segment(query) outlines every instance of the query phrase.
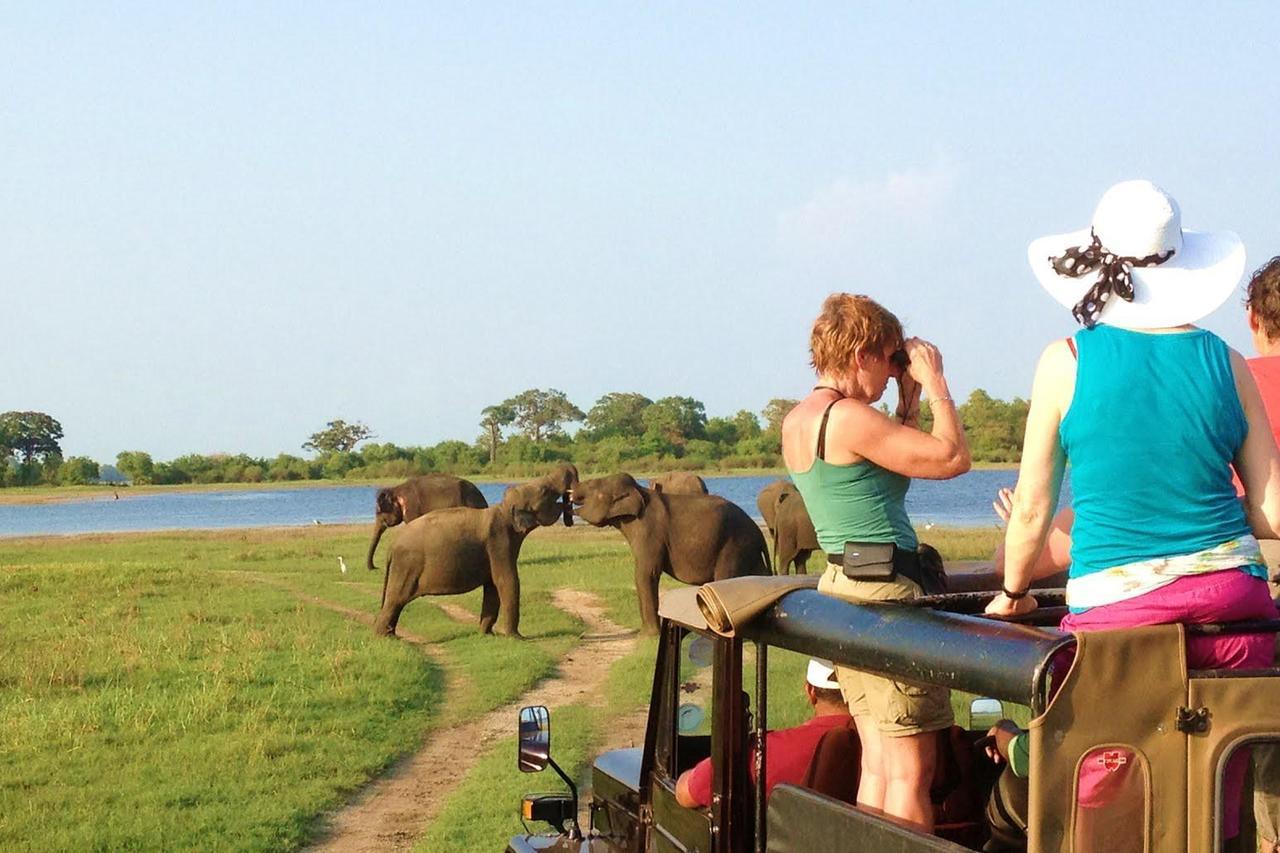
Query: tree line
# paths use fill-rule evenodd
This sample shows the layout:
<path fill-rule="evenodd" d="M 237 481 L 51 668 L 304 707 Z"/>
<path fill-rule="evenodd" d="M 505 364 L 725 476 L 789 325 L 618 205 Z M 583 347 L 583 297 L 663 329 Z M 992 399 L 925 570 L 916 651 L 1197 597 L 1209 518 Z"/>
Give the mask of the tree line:
<path fill-rule="evenodd" d="M 0 485 L 70 485 L 96 482 L 113 471 L 137 484 L 223 483 L 333 479 L 390 479 L 434 472 L 519 478 L 543 471 L 547 462 L 572 461 L 585 471 L 628 470 L 636 471 L 761 469 L 780 468 L 780 424 L 796 400 L 772 398 L 758 414 L 746 409 L 727 416 L 707 416 L 703 402 L 687 396 L 667 396 L 655 400 L 636 392 L 609 392 L 584 412 L 557 389 L 530 389 L 481 410 L 477 436 L 469 442 L 451 438 L 433 445 L 405 446 L 379 441 L 363 422 L 331 421 L 300 445 L 310 456 L 282 453 L 272 458 L 235 454 L 189 454 L 167 461 L 156 461 L 145 450 L 123 451 L 110 467 L 83 456 L 62 458 L 62 425 L 47 413 L 10 411 L 0 415 Z M 997 400 L 978 388 L 959 409 L 976 462 L 1018 462 L 1028 409 L 1027 400 Z M 925 430 L 931 423 L 927 401 L 920 415 Z"/>

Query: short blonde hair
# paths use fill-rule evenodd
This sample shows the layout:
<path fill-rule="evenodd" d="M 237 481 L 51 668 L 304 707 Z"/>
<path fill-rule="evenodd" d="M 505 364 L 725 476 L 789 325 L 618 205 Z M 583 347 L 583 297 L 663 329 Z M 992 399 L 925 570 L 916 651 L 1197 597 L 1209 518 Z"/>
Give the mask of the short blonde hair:
<path fill-rule="evenodd" d="M 813 326 L 810 339 L 811 364 L 819 374 L 842 375 L 850 370 L 858 352 L 874 351 L 878 354 L 888 345 L 900 345 L 903 340 L 902 324 L 896 316 L 868 296 L 843 293 L 834 293 L 827 297 Z"/>

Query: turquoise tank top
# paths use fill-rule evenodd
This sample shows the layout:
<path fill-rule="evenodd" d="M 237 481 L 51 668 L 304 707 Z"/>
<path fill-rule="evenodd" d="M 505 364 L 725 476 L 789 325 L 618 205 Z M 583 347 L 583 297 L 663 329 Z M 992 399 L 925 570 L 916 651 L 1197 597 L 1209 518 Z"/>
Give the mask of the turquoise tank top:
<path fill-rule="evenodd" d="M 1073 398 L 1060 426 L 1060 439 L 1070 464 L 1074 511 L 1070 574 L 1071 578 L 1138 561 L 1197 552 L 1250 533 L 1240 501 L 1236 497 L 1230 464 L 1246 436 L 1247 422 L 1235 387 L 1226 343 L 1206 330 L 1164 334 L 1142 333 L 1101 325 L 1076 333 L 1077 375 Z"/>
<path fill-rule="evenodd" d="M 916 534 L 905 509 L 905 497 L 910 486 L 910 478 L 888 470 L 868 460 L 847 465 L 837 465 L 824 461 L 821 451 L 807 472 L 788 472 L 804 500 L 821 546 L 827 553 L 842 554 L 845 542 L 882 543 L 894 542 L 901 548 L 914 551 L 918 546 Z M 826 416 L 820 430 L 825 434 Z"/>

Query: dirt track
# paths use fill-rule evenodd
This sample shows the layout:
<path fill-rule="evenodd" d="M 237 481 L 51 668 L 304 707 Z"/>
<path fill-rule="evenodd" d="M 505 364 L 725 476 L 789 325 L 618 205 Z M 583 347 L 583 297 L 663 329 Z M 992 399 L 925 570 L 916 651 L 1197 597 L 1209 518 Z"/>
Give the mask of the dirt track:
<path fill-rule="evenodd" d="M 409 849 L 439 813 L 447 797 L 481 758 L 492 741 L 513 735 L 519 708 L 530 704 L 562 705 L 580 702 L 599 704 L 610 665 L 633 649 L 636 636 L 607 619 L 599 598 L 585 591 L 564 589 L 554 592 L 554 605 L 582 619 L 588 627 L 581 641 L 560 660 L 557 675 L 538 684 L 510 704 L 494 710 L 473 721 L 433 732 L 420 750 L 396 764 L 387 773 L 370 783 L 351 805 L 331 815 L 327 834 L 309 849 L 324 851 L 380 851 Z M 348 614 L 365 622 L 369 616 L 352 611 Z M 342 612 L 350 609 L 339 605 L 330 608 Z M 321 607 L 332 604 L 314 599 Z"/>

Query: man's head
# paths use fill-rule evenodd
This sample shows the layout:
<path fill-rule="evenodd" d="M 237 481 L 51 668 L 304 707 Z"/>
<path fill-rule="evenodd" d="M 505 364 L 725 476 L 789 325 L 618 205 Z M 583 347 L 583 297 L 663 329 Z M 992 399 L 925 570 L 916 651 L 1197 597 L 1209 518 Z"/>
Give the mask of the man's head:
<path fill-rule="evenodd" d="M 807 669 L 805 690 L 809 702 L 817 716 L 841 713 L 847 713 L 847 706 L 835 676 L 834 668 L 829 661 L 811 658 Z"/>
<path fill-rule="evenodd" d="M 1266 263 L 1253 274 L 1247 286 L 1246 295 L 1246 315 L 1256 348 L 1260 355 L 1280 355 L 1280 255 Z"/>

